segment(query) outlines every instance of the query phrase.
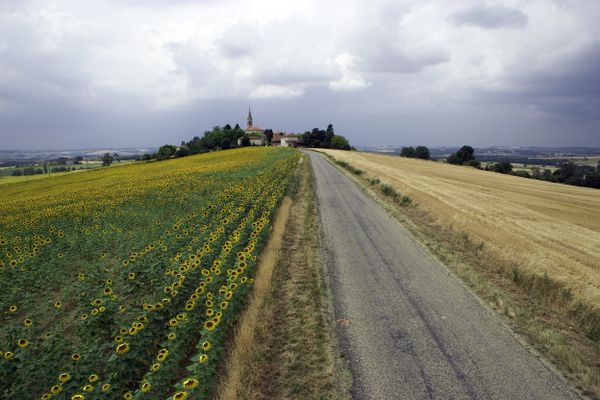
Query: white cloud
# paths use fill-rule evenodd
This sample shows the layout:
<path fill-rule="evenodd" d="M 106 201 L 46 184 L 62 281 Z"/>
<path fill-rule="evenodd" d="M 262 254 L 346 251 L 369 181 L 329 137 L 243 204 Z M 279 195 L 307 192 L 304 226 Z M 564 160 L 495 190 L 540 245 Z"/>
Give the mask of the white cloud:
<path fill-rule="evenodd" d="M 249 94 L 250 98 L 258 99 L 273 98 L 290 98 L 297 97 L 303 94 L 304 90 L 302 88 L 281 86 L 277 85 L 260 85 Z"/>
<path fill-rule="evenodd" d="M 351 90 L 349 91 L 363 89 L 370 85 L 360 73 L 356 70 L 356 66 L 360 58 L 347 53 L 342 53 L 335 58 L 335 62 L 339 67 L 342 75 L 341 79 L 330 82 L 329 87 L 333 90 L 338 91 Z"/>

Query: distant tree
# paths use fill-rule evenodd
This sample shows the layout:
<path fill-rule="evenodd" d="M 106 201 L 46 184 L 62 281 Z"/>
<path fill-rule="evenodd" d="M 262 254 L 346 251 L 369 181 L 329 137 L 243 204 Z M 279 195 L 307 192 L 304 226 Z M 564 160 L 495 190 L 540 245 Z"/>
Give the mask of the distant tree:
<path fill-rule="evenodd" d="M 453 164 L 458 165 L 462 164 L 459 159 L 456 153 L 451 153 L 447 158 L 447 163 L 449 164 Z"/>
<path fill-rule="evenodd" d="M 331 140 L 331 148 L 335 149 L 344 150 L 350 150 L 350 146 L 348 141 L 344 136 L 338 135 L 333 135 L 332 139 Z"/>
<path fill-rule="evenodd" d="M 461 163 L 463 164 L 473 159 L 474 159 L 474 150 L 471 146 L 467 146 L 465 145 L 458 150 L 456 154 Z"/>
<path fill-rule="evenodd" d="M 74 158 L 74 164 L 81 164 L 83 160 L 83 156 L 79 155 L 75 157 Z"/>
<path fill-rule="evenodd" d="M 415 157 L 421 159 L 429 160 L 430 158 L 430 153 L 429 149 L 425 146 L 419 146 L 414 149 L 415 154 Z"/>
<path fill-rule="evenodd" d="M 411 146 L 412 147 L 402 147 L 400 154 L 403 157 L 407 157 L 411 158 L 415 157 L 416 151 L 415 153 L 415 148 Z"/>
<path fill-rule="evenodd" d="M 223 130 L 232 130 L 231 126 L 230 124 L 226 124 L 223 128 Z"/>
<path fill-rule="evenodd" d="M 116 161 L 120 161 L 120 156 L 119 154 L 115 152 L 114 154 L 113 152 L 113 160 Z"/>
<path fill-rule="evenodd" d="M 333 127 L 332 123 L 331 125 L 330 123 L 327 127 L 325 134 L 325 138 L 324 138 L 326 143 L 331 143 L 335 135 Z"/>
<path fill-rule="evenodd" d="M 101 160 L 102 162 L 102 166 L 109 166 L 113 163 L 114 157 L 108 152 L 104 154 Z"/>
<path fill-rule="evenodd" d="M 262 133 L 264 133 L 267 143 L 270 145 L 272 141 L 273 137 L 273 131 L 271 129 L 267 129 Z"/>
<path fill-rule="evenodd" d="M 469 161 L 468 161 L 466 165 L 467 165 L 474 168 L 480 169 L 481 167 L 481 162 L 477 160 L 473 159 Z"/>
<path fill-rule="evenodd" d="M 59 165 L 66 165 L 68 160 L 69 160 L 68 158 L 64 157 L 59 157 L 58 159 L 57 157 L 56 163 Z"/>
<path fill-rule="evenodd" d="M 174 156 L 177 149 L 174 145 L 168 145 L 168 144 L 160 147 L 156 155 L 156 159 L 159 160 L 163 160 Z"/>
<path fill-rule="evenodd" d="M 16 169 L 10 174 L 13 176 L 22 176 L 23 174 L 21 170 L 17 169 Z"/>
<path fill-rule="evenodd" d="M 249 137 L 246 135 L 244 135 L 241 140 L 241 145 L 242 147 L 246 147 L 251 146 L 251 142 Z"/>
<path fill-rule="evenodd" d="M 460 148 L 456 153 L 452 153 L 447 159 L 448 164 L 457 164 L 461 165 L 465 164 L 474 159 L 474 149 L 470 146 L 465 145 Z"/>
<path fill-rule="evenodd" d="M 496 162 L 493 167 L 493 171 L 504 174 L 512 172 L 513 168 L 512 164 L 509 162 Z"/>
<path fill-rule="evenodd" d="M 183 145 L 178 148 L 175 154 L 176 157 L 182 157 L 189 156 L 191 153 L 189 148 L 185 145 Z"/>
<path fill-rule="evenodd" d="M 238 126 L 240 125 L 236 123 L 234 129 L 235 130 L 241 130 L 240 126 Z"/>
<path fill-rule="evenodd" d="M 43 171 L 44 173 L 48 173 L 48 165 L 46 161 L 44 161 L 43 166 Z"/>

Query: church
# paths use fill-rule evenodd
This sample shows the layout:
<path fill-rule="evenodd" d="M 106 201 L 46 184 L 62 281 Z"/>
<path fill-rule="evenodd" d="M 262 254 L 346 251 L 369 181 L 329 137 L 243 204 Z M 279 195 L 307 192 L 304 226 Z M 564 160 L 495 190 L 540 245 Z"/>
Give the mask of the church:
<path fill-rule="evenodd" d="M 250 140 L 251 145 L 260 146 L 268 145 L 268 141 L 265 135 L 265 130 L 253 124 L 253 116 L 249 107 L 247 118 L 247 125 L 244 131 L 246 135 Z M 273 132 L 273 136 L 271 142 L 271 146 L 294 147 L 298 147 L 301 143 L 300 135 L 288 134 L 284 132 Z M 238 145 L 241 145 L 241 139 L 238 139 Z"/>

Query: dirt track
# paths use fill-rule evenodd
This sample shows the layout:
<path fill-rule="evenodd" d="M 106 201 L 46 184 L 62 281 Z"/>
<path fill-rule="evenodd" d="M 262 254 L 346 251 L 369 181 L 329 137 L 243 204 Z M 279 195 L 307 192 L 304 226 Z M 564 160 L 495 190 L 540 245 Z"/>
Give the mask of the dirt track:
<path fill-rule="evenodd" d="M 316 178 L 320 217 L 323 227 L 329 274 L 343 348 L 349 359 L 354 378 L 353 397 L 359 399 L 574 399 L 580 398 L 557 375 L 525 348 L 497 318 L 441 264 L 435 260 L 412 239 L 410 234 L 353 183 L 319 154 L 309 152 Z"/>

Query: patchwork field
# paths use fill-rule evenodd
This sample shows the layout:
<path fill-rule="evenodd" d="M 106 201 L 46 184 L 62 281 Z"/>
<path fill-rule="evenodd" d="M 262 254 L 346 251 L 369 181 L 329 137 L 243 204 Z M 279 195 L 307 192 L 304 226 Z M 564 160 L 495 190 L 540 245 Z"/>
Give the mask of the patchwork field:
<path fill-rule="evenodd" d="M 203 398 L 210 392 L 225 344 L 224 339 L 252 286 L 254 270 L 270 229 L 273 216 L 287 188 L 288 180 L 299 158 L 299 152 L 290 149 L 246 148 L 160 162 L 129 165 L 22 183 L 3 185 L 0 194 L 0 398 L 86 399 Z"/>
<path fill-rule="evenodd" d="M 551 278 L 566 287 L 574 305 L 581 303 L 595 312 L 600 311 L 600 190 L 551 183 L 505 175 L 469 168 L 413 159 L 357 152 L 347 152 L 324 150 L 324 152 L 365 171 L 367 177 L 378 177 L 425 209 L 442 226 L 465 234 L 472 244 L 480 244 L 493 251 L 496 256 L 515 265 L 521 271 Z M 587 335 L 595 340 L 600 339 L 600 331 L 594 323 Z"/>

